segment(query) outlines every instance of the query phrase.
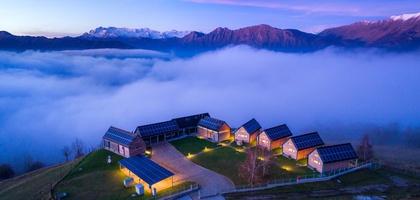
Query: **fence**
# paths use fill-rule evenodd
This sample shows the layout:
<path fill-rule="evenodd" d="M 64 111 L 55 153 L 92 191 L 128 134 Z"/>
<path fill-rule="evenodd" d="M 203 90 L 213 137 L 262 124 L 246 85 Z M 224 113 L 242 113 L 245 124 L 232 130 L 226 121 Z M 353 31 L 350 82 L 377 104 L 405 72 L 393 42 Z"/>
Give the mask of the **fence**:
<path fill-rule="evenodd" d="M 255 185 L 237 185 L 233 188 L 228 188 L 221 190 L 209 189 L 205 190 L 201 189 L 199 192 L 199 197 L 202 198 L 213 196 L 221 194 L 241 192 L 260 190 L 281 186 L 306 183 L 312 182 L 327 181 L 342 175 L 365 168 L 369 168 L 373 170 L 379 169 L 382 165 L 381 161 L 368 161 L 366 162 L 358 163 L 355 166 L 327 173 L 319 174 L 298 175 L 296 178 L 270 180 L 264 183 L 260 183 Z"/>
<path fill-rule="evenodd" d="M 188 186 L 187 185 L 181 188 L 178 188 L 165 193 L 159 194 L 151 198 L 146 199 L 149 200 L 153 200 L 157 199 L 161 200 L 166 199 L 174 199 L 178 197 L 183 196 L 188 194 L 199 190 L 199 185 L 197 184 L 192 184 Z"/>

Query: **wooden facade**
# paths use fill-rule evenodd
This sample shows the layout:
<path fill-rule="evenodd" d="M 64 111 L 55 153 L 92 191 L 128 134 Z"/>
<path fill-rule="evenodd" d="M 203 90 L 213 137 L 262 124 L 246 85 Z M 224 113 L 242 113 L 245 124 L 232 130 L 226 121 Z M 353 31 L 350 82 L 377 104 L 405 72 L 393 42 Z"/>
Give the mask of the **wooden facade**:
<path fill-rule="evenodd" d="M 266 149 L 272 150 L 278 148 L 280 148 L 284 142 L 289 138 L 285 137 L 287 138 L 282 138 L 275 140 L 271 140 L 264 131 L 258 136 L 258 138 L 257 145 L 263 147 L 268 148 Z"/>
<path fill-rule="evenodd" d="M 166 141 L 168 141 L 180 138 L 180 137 L 184 136 L 184 134 L 182 130 L 180 130 L 175 121 L 171 120 L 172 121 L 167 121 L 158 123 L 145 125 L 141 126 L 138 126 L 135 131 L 135 134 L 139 135 L 145 142 L 147 146 L 150 146 L 154 144 Z"/>
<path fill-rule="evenodd" d="M 357 159 L 357 155 L 354 151 L 350 144 L 344 144 L 342 145 L 337 145 L 329 147 L 324 147 L 318 148 L 314 150 L 308 154 L 308 167 L 314 169 L 320 173 L 326 173 L 339 170 L 346 169 L 353 167 L 352 160 Z M 341 148 L 340 150 L 334 150 L 334 148 L 339 146 L 343 147 L 346 145 L 348 150 L 341 150 L 345 148 Z M 330 150 L 323 151 L 328 148 Z M 323 153 L 327 151 L 329 153 Z"/>
<path fill-rule="evenodd" d="M 211 116 L 207 113 L 203 113 L 201 114 L 193 115 L 189 116 L 172 119 L 172 120 L 176 122 L 178 126 L 180 131 L 182 131 L 182 133 L 188 135 L 192 134 L 197 133 L 197 125 L 199 121 L 205 117 L 209 117 Z"/>
<path fill-rule="evenodd" d="M 139 154 L 144 154 L 146 150 L 146 145 L 144 141 L 137 135 L 127 131 L 113 127 L 111 126 L 106 133 L 103 138 L 103 144 L 104 148 L 115 153 L 128 158 L 129 157 Z"/>
<path fill-rule="evenodd" d="M 314 133 L 310 133 L 302 135 L 292 137 L 286 141 L 283 145 L 283 151 L 282 155 L 297 160 L 307 158 L 308 154 L 312 152 L 316 148 L 324 145 L 324 143 L 321 138 L 317 132 L 312 132 Z"/>
<path fill-rule="evenodd" d="M 198 128 L 197 135 L 204 137 L 214 142 L 221 142 L 221 141 L 229 139 L 231 132 L 230 127 L 224 121 L 209 117 L 205 117 L 205 118 L 201 120 L 198 124 Z"/>
<path fill-rule="evenodd" d="M 282 147 L 283 143 L 287 140 L 289 139 L 289 138 L 292 134 L 289 129 L 285 124 L 279 126 L 268 129 L 265 130 L 258 135 L 257 141 L 257 145 L 268 149 L 271 150 Z"/>
<path fill-rule="evenodd" d="M 237 129 L 234 133 L 234 137 L 236 141 L 241 141 L 245 143 L 250 143 L 256 140 L 256 139 L 258 135 L 261 131 L 261 127 L 258 122 L 254 119 L 252 119 Z"/>

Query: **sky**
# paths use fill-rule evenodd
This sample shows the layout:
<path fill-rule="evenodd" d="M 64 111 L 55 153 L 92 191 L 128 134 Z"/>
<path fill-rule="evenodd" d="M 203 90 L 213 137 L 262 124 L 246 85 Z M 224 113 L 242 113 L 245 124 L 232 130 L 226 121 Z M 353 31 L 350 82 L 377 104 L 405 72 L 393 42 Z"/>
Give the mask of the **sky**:
<path fill-rule="evenodd" d="M 32 1 L 26 0 L 3 1 L 0 10 L 0 30 L 4 30 L 16 35 L 26 35 L 54 37 L 71 36 L 77 36 L 101 26 L 106 27 L 149 28 L 160 31 L 178 30 L 199 31 L 207 33 L 219 27 L 226 27 L 232 29 L 261 24 L 267 24 L 277 28 L 284 29 L 292 28 L 315 33 L 329 27 L 334 27 L 364 20 L 372 21 L 385 19 L 394 15 L 420 12 L 420 0 L 400 0 L 388 1 L 366 0 L 362 1 L 346 0 L 339 1 L 333 0 L 309 1 L 298 0 L 290 1 L 268 0 L 264 1 L 254 0 L 88 0 L 74 0 L 70 1 L 42 0 Z"/>

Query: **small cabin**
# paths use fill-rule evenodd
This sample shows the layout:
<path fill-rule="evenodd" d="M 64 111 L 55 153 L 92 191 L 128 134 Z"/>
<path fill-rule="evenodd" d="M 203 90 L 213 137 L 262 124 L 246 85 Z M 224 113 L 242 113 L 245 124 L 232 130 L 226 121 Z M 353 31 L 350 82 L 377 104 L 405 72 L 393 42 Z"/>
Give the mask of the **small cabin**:
<path fill-rule="evenodd" d="M 146 145 L 145 143 L 140 136 L 130 132 L 111 126 L 107 131 L 103 137 L 103 144 L 104 148 L 127 158 L 138 154 L 144 154 L 146 150 Z"/>
<path fill-rule="evenodd" d="M 193 115 L 189 116 L 172 119 L 172 120 L 176 122 L 178 126 L 180 131 L 181 131 L 185 134 L 189 135 L 197 132 L 197 125 L 199 121 L 205 117 L 210 117 L 209 113 L 203 113 L 201 114 Z"/>
<path fill-rule="evenodd" d="M 278 126 L 267 129 L 260 133 L 257 140 L 257 144 L 258 146 L 266 148 L 270 150 L 282 147 L 283 144 L 292 134 L 289 128 L 288 128 L 286 124 L 285 124 Z"/>
<path fill-rule="evenodd" d="M 201 119 L 198 124 L 198 130 L 197 134 L 206 138 L 214 142 L 221 142 L 221 141 L 229 139 L 231 132 L 230 128 L 227 124 L 227 123 L 221 120 L 210 117 L 206 117 L 202 119 Z"/>
<path fill-rule="evenodd" d="M 308 167 L 314 169 L 320 173 L 325 173 L 353 167 L 351 161 L 358 158 L 358 157 L 354 149 L 350 143 L 344 143 L 346 144 L 341 144 L 330 146 L 321 147 L 317 148 L 311 152 L 308 156 Z M 357 159 L 356 162 L 357 164 Z"/>
<path fill-rule="evenodd" d="M 282 155 L 297 160 L 305 158 L 307 158 L 307 155 L 311 152 L 316 148 L 324 145 L 323 141 L 317 132 L 312 132 L 314 133 L 310 133 L 297 136 L 294 136 L 288 139 L 283 145 L 283 151 Z"/>
<path fill-rule="evenodd" d="M 238 128 L 234 133 L 234 137 L 236 141 L 241 141 L 244 143 L 250 143 L 256 140 L 256 139 L 262 128 L 261 127 L 259 123 L 253 118 Z"/>
<path fill-rule="evenodd" d="M 149 146 L 158 143 L 170 140 L 178 139 L 184 135 L 183 131 L 180 131 L 179 127 L 175 121 L 171 120 L 172 121 L 168 121 L 157 123 L 140 126 L 136 127 L 135 134 L 139 135 L 145 142 L 147 146 Z"/>

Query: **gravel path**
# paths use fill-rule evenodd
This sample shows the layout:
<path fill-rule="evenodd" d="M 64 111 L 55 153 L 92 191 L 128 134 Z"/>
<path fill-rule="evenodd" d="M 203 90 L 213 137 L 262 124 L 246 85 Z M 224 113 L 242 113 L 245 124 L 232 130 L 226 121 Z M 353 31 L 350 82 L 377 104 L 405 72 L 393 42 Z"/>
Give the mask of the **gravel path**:
<path fill-rule="evenodd" d="M 151 159 L 156 162 L 173 172 L 175 175 L 173 179 L 174 181 L 174 185 L 179 184 L 183 182 L 191 181 L 200 184 L 201 189 L 206 190 L 213 190 L 218 191 L 222 189 L 231 188 L 235 186 L 232 181 L 224 176 L 207 169 L 195 164 L 188 159 L 175 148 L 167 142 L 163 142 L 155 145 L 152 148 L 152 152 Z"/>

